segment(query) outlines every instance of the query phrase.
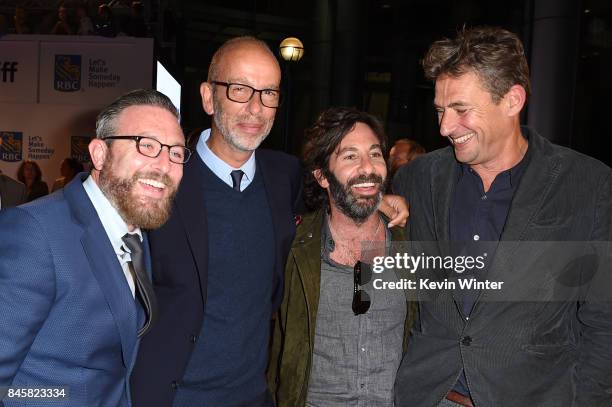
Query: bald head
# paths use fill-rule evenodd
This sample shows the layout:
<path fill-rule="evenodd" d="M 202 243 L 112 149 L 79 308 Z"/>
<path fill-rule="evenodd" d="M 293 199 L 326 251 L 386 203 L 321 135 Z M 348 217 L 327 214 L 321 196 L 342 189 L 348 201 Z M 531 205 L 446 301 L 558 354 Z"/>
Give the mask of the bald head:
<path fill-rule="evenodd" d="M 265 104 L 262 95 L 269 101 L 268 96 L 273 93 L 280 94 L 281 71 L 277 59 L 265 43 L 253 37 L 238 37 L 224 43 L 214 55 L 209 69 L 208 80 L 200 85 L 200 91 L 203 107 L 206 113 L 213 116 L 211 135 L 206 144 L 215 154 L 235 168 L 239 168 L 267 136 L 272 128 L 278 104 L 269 103 Z"/>
<path fill-rule="evenodd" d="M 223 71 L 226 64 L 231 63 L 232 57 L 235 52 L 246 51 L 261 53 L 269 55 L 270 60 L 276 67 L 280 74 L 280 67 L 275 56 L 266 43 L 263 41 L 251 36 L 241 36 L 226 41 L 215 53 L 212 58 L 209 68 L 207 81 L 219 80 L 219 76 Z"/>

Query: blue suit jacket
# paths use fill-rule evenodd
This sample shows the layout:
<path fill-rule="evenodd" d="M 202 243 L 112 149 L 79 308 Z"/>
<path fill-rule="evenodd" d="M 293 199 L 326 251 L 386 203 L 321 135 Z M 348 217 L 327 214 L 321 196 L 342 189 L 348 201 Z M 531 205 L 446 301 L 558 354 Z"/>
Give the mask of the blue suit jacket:
<path fill-rule="evenodd" d="M 82 185 L 87 174 L 82 174 L 63 189 L 54 194 L 26 205 L 0 212 L 0 386 L 29 387 L 68 386 L 69 397 L 58 404 L 64 406 L 129 406 L 129 378 L 137 351 L 137 330 L 144 320 L 144 313 L 133 297 L 111 244 L 93 206 Z M 4 398 L 4 404 L 10 407 L 24 401 Z M 44 401 L 29 400 L 27 406 L 50 404 Z M 145 257 L 150 271 L 150 253 L 146 250 Z"/>

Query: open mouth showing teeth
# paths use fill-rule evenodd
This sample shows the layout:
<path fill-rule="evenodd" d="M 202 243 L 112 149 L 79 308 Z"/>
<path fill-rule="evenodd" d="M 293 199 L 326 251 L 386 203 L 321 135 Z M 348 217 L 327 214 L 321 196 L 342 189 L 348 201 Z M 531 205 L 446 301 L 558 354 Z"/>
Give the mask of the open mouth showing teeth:
<path fill-rule="evenodd" d="M 450 137 L 451 142 L 454 144 L 463 144 L 469 141 L 474 135 L 474 133 L 470 133 L 463 136 L 458 137 L 454 138 Z"/>
<path fill-rule="evenodd" d="M 357 188 L 369 188 L 374 187 L 378 184 L 374 183 L 359 183 L 361 184 L 356 184 L 352 185 L 352 187 Z"/>
<path fill-rule="evenodd" d="M 149 179 L 140 179 L 139 182 L 146 185 L 162 190 L 167 186 L 163 183 L 155 180 Z"/>

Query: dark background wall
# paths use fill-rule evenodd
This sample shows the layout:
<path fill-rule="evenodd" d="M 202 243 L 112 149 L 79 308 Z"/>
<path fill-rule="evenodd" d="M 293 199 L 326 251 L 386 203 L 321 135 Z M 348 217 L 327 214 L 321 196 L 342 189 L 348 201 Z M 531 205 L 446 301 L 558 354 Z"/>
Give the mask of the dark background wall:
<path fill-rule="evenodd" d="M 604 148 L 606 139 L 612 136 L 612 125 L 607 119 L 610 102 L 606 98 L 612 85 L 612 2 L 605 0 L 508 0 L 502 3 L 483 0 L 317 0 L 294 2 L 275 0 L 186 0 L 167 5 L 166 10 L 176 19 L 176 45 L 170 58 L 184 83 L 184 117 L 187 130 L 208 126 L 209 120 L 202 111 L 197 91 L 200 81 L 204 79 L 212 53 L 225 39 L 250 33 L 266 41 L 275 51 L 283 37 L 294 36 L 300 38 L 305 46 L 305 56 L 299 63 L 283 64 L 284 85 L 291 83 L 291 100 L 279 109 L 275 126 L 264 146 L 299 153 L 304 128 L 313 122 L 320 111 L 331 105 L 351 105 L 378 115 L 385 122 L 390 140 L 407 137 L 417 139 L 429 150 L 444 146 L 446 141 L 439 136 L 433 108 L 433 86 L 423 78 L 420 60 L 432 42 L 445 36 L 453 36 L 458 28 L 483 24 L 501 26 L 515 32 L 523 39 L 531 67 L 534 93 L 523 116 L 524 123 L 535 126 L 544 136 L 612 164 L 612 154 Z M 288 121 L 284 113 L 287 108 L 291 109 Z M 286 128 L 290 141 L 284 141 Z"/>
<path fill-rule="evenodd" d="M 282 62 L 284 91 L 291 90 L 290 99 L 279 109 L 273 131 L 263 145 L 299 154 L 303 131 L 323 109 L 333 105 L 349 105 L 371 112 L 384 120 L 390 140 L 407 137 L 415 139 L 430 150 L 444 146 L 446 142 L 440 137 L 432 104 L 433 86 L 423 78 L 420 60 L 432 42 L 446 36 L 452 36 L 462 26 L 497 25 L 515 32 L 522 38 L 531 67 L 533 95 L 523 115 L 523 122 L 533 126 L 547 138 L 612 164 L 612 151 L 606 149 L 612 130 L 609 96 L 612 90 L 612 0 L 508 0 L 501 2 L 484 0 L 143 0 L 151 34 L 155 37 L 156 55 L 183 84 L 182 114 L 186 133 L 209 126 L 210 120 L 203 111 L 198 91 L 200 82 L 205 80 L 211 56 L 223 41 L 239 35 L 253 35 L 265 41 L 275 52 L 283 38 L 291 36 L 299 37 L 305 46 L 304 59 L 290 65 Z M 16 4 L 26 4 L 33 14 L 54 13 L 61 0 L 0 0 L 0 15 L 9 21 Z M 62 0 L 68 2 L 82 1 L 96 5 L 103 0 Z"/>

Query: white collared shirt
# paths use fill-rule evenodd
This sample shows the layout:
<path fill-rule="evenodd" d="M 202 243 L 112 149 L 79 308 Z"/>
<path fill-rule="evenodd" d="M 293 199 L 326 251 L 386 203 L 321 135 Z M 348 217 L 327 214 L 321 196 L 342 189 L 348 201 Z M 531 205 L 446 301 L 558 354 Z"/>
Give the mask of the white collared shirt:
<path fill-rule="evenodd" d="M 229 186 L 232 187 L 233 183 L 231 175 L 231 172 L 235 170 L 242 170 L 244 174 L 240 183 L 240 190 L 243 191 L 252 181 L 256 171 L 255 151 L 248 160 L 239 168 L 232 167 L 216 155 L 208 146 L 206 142 L 209 138 L 211 134 L 211 129 L 206 129 L 201 134 L 196 147 L 197 152 L 200 158 L 215 175 Z"/>
<path fill-rule="evenodd" d="M 122 238 L 126 233 L 137 234 L 142 242 L 143 238 L 140 228 L 135 228 L 133 232 L 129 232 L 127 225 L 90 175 L 82 184 L 95 209 L 116 254 L 121 266 L 132 295 L 135 296 L 135 282 L 129 270 L 128 263 L 131 259 L 129 250 L 124 244 Z"/>

